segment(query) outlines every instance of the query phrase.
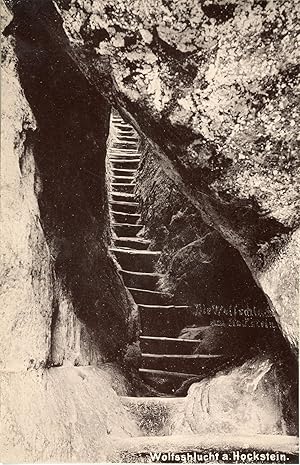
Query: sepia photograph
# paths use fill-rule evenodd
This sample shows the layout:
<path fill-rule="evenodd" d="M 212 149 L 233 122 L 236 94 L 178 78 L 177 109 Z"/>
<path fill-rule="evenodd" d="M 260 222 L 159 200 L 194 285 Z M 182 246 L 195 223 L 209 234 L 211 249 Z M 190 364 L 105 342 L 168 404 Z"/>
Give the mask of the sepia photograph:
<path fill-rule="evenodd" d="M 1 0 L 0 307 L 0 464 L 134 463 L 251 464 L 299 464 L 298 434 L 298 369 L 300 242 L 300 0 Z"/>

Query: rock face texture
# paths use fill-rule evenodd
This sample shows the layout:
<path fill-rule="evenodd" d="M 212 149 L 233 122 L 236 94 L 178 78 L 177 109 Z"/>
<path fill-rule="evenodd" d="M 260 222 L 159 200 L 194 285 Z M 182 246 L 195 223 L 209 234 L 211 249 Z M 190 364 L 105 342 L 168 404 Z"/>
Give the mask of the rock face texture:
<path fill-rule="evenodd" d="M 0 347 L 1 461 L 104 461 L 111 431 L 123 435 L 132 435 L 136 430 L 135 423 L 124 410 L 113 388 L 123 395 L 127 392 L 128 383 L 114 364 L 108 366 L 103 362 L 116 360 L 129 339 L 130 303 L 113 259 L 108 254 L 109 233 L 105 217 L 106 211 L 104 160 L 109 107 L 100 101 L 96 126 L 90 125 L 95 116 L 90 107 L 91 97 L 79 76 L 70 69 L 66 78 L 55 67 L 63 58 L 56 49 L 54 55 L 33 45 L 28 34 L 17 43 L 12 37 L 2 37 L 1 116 L 1 238 L 0 242 L 1 264 L 0 300 L 1 322 Z M 12 18 L 4 6 L 2 24 L 7 26 Z"/>
<path fill-rule="evenodd" d="M 137 434 L 138 430 L 136 424 L 124 408 L 116 393 L 112 388 L 112 380 L 110 375 L 98 367 L 58 367 L 45 370 L 33 370 L 25 372 L 7 372 L 1 374 L 1 462 L 14 462 L 18 461 L 27 462 L 37 461 L 42 462 L 92 462 L 105 461 L 113 446 L 112 435 L 124 437 Z M 116 381 L 116 371 L 113 375 L 114 382 L 124 383 L 121 377 Z"/>
<path fill-rule="evenodd" d="M 192 385 L 185 402 L 178 410 L 173 420 L 174 435 L 176 430 L 197 433 L 232 433 L 240 435 L 247 434 L 290 434 L 291 430 L 288 424 L 284 421 L 283 402 L 284 393 L 278 388 L 278 374 L 275 367 L 267 358 L 258 357 L 227 373 L 221 373 L 213 378 Z"/>
<path fill-rule="evenodd" d="M 279 252 L 290 240 L 292 234 L 299 226 L 299 159 L 297 155 L 297 94 L 295 90 L 298 84 L 297 66 L 298 52 L 296 26 L 300 3 L 294 0 L 268 2 L 245 1 L 221 2 L 166 2 L 162 0 L 148 3 L 140 2 L 56 2 L 71 44 L 74 58 L 83 62 L 88 76 L 99 84 L 99 76 L 106 75 L 104 92 L 119 106 L 125 108 L 142 131 L 160 147 L 167 172 L 202 211 L 206 220 L 240 251 L 256 279 L 270 300 L 274 312 L 287 338 L 295 347 L 297 336 L 296 324 L 291 323 L 297 320 L 297 295 L 286 288 L 283 300 L 289 301 L 289 305 L 280 305 L 270 282 L 277 280 L 275 263 Z M 285 276 L 297 266 L 295 254 L 286 265 Z M 264 273 L 272 275 L 272 279 L 264 279 Z M 116 90 L 111 90 L 111 76 Z"/>
<path fill-rule="evenodd" d="M 140 165 L 137 186 L 143 221 L 146 226 L 146 235 L 151 241 L 150 248 L 163 251 L 156 267 L 158 272 L 163 273 L 163 278 L 160 282 L 161 289 L 172 294 L 174 303 L 180 305 L 201 304 L 207 308 L 217 305 L 221 307 L 258 308 L 268 313 L 268 305 L 262 291 L 256 285 L 248 268 L 238 252 L 215 230 L 208 226 L 203 220 L 201 213 L 178 189 L 177 185 L 167 177 L 150 146 L 146 144 L 142 161 Z"/>
<path fill-rule="evenodd" d="M 1 95 L 2 107 L 1 196 L 1 353 L 1 369 L 18 369 L 33 366 L 45 365 L 50 356 L 53 289 L 53 280 L 51 258 L 39 217 L 39 210 L 34 190 L 35 180 L 35 167 L 32 149 L 27 138 L 37 127 L 31 110 L 20 85 L 16 68 L 16 59 L 11 43 L 8 39 L 3 48 L 4 70 L 2 76 L 2 91 Z"/>
<path fill-rule="evenodd" d="M 190 390 L 191 382 L 183 383 L 177 391 L 177 396 L 188 393 L 186 401 L 187 417 L 194 414 L 194 408 L 199 408 L 199 417 L 195 422 L 201 434 L 215 427 L 220 432 L 223 428 L 238 431 L 247 417 L 247 434 L 269 430 L 270 423 L 280 431 L 292 431 L 296 422 L 295 411 L 296 373 L 297 369 L 286 343 L 272 316 L 268 302 L 262 291 L 257 285 L 240 254 L 215 230 L 205 224 L 199 211 L 178 189 L 177 185 L 168 178 L 150 146 L 146 142 L 140 166 L 137 185 L 143 221 L 146 226 L 146 237 L 151 240 L 150 248 L 163 250 L 155 270 L 163 274 L 160 283 L 160 289 L 171 294 L 173 305 L 192 305 L 180 317 L 169 323 L 175 331 L 173 337 L 202 341 L 194 353 L 217 353 L 236 355 L 224 363 L 225 371 L 221 375 L 222 367 L 213 367 L 201 376 L 205 381 L 194 381 Z M 260 403 L 263 398 L 268 399 L 269 407 L 263 401 L 258 408 L 266 418 L 272 418 L 269 423 L 259 420 L 255 427 L 255 408 L 248 405 Z M 270 383 L 275 387 L 276 397 L 272 397 L 271 391 L 264 388 Z M 227 388 L 223 398 L 218 382 L 222 387 L 224 382 Z M 219 414 L 223 407 L 227 411 L 228 405 L 232 405 L 227 414 Z M 230 428 L 222 419 L 226 415 L 231 423 Z M 207 406 L 207 424 L 203 419 Z M 234 409 L 240 401 L 240 408 Z M 254 387 L 248 391 L 247 385 Z M 220 405 L 216 407 L 219 397 Z M 283 423 L 279 427 L 277 421 Z M 252 360 L 244 363 L 247 358 Z"/>

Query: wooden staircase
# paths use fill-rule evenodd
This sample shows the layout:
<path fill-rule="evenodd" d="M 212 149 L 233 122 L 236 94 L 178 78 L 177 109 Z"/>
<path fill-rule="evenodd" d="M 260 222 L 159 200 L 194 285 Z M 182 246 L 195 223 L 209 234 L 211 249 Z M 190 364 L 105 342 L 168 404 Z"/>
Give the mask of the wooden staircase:
<path fill-rule="evenodd" d="M 177 337 L 190 308 L 186 306 L 171 305 L 171 295 L 160 292 L 157 286 L 158 281 L 161 276 L 156 270 L 156 265 L 162 252 L 149 250 L 150 241 L 143 237 L 143 226 L 139 212 L 139 205 L 135 197 L 136 174 L 141 155 L 139 148 L 139 138 L 135 130 L 118 116 L 112 115 L 111 123 L 114 136 L 108 150 L 111 178 L 110 207 L 112 218 L 112 226 L 115 234 L 114 245 L 111 249 L 121 267 L 124 282 L 138 306 L 141 324 L 140 344 L 142 352 L 142 365 L 139 371 L 145 381 L 156 388 L 158 383 L 162 391 L 171 394 L 179 387 L 184 380 L 198 376 L 210 367 L 224 362 L 224 355 L 217 353 L 211 354 L 206 352 L 198 353 L 201 341 L 181 339 Z"/>

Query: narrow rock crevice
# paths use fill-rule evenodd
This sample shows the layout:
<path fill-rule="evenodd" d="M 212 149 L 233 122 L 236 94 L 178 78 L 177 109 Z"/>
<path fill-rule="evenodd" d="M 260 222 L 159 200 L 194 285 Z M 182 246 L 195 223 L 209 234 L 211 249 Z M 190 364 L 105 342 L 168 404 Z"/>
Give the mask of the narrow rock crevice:
<path fill-rule="evenodd" d="M 96 95 L 93 88 L 61 47 L 54 42 L 48 32 L 30 17 L 19 19 L 17 13 L 12 24 L 6 28 L 6 34 L 13 33 L 16 39 L 16 52 L 18 59 L 18 69 L 22 86 L 26 97 L 33 111 L 37 126 L 32 144 L 39 181 L 38 199 L 42 224 L 54 263 L 56 279 L 60 281 L 69 294 L 76 315 L 97 337 L 99 348 L 108 360 L 118 358 L 128 339 L 128 323 L 130 319 L 131 305 L 114 264 L 107 251 L 110 238 L 105 166 L 106 142 L 108 131 L 110 107 L 100 94 Z"/>
<path fill-rule="evenodd" d="M 239 370 L 250 360 L 265 357 L 282 386 L 288 382 L 290 386 L 282 389 L 282 401 L 285 410 L 284 417 L 288 422 L 290 431 L 294 431 L 295 411 L 291 412 L 290 407 L 295 404 L 294 391 L 297 381 L 292 373 L 295 367 L 293 356 L 273 316 L 263 292 L 254 281 L 248 268 L 239 254 L 214 230 L 205 224 L 201 216 L 168 178 L 145 142 L 140 142 L 137 132 L 114 111 L 111 120 L 111 134 L 108 150 L 108 168 L 111 173 L 109 187 L 114 245 L 111 249 L 120 264 L 124 281 L 138 307 L 141 329 L 140 342 L 140 356 L 137 345 L 131 361 L 139 370 L 140 375 L 148 385 L 157 391 L 149 391 L 147 395 L 168 396 L 187 396 L 191 386 L 200 382 L 207 383 L 219 376 L 230 377 L 235 369 Z"/>

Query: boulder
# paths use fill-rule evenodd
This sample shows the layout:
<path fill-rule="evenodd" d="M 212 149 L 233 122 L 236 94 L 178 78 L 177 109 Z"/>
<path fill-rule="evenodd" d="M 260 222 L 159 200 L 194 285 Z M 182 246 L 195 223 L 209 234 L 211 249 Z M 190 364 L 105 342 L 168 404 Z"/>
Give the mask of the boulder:
<path fill-rule="evenodd" d="M 189 390 L 185 401 L 178 410 L 173 422 L 173 435 L 176 431 L 203 434 L 228 434 L 235 435 L 274 434 L 295 434 L 292 417 L 290 416 L 285 422 L 285 413 L 286 397 L 290 395 L 290 386 L 279 387 L 279 380 L 280 376 L 275 364 L 267 357 L 258 356 L 247 361 L 235 369 L 221 373 L 192 385 Z"/>

